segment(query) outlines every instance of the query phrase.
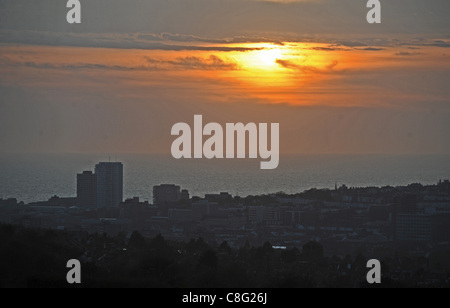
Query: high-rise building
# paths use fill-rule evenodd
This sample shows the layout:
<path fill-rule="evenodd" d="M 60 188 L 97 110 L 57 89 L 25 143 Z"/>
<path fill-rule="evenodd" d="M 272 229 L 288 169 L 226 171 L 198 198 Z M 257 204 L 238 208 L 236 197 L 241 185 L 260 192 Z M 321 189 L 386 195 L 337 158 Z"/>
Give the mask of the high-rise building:
<path fill-rule="evenodd" d="M 85 171 L 82 173 L 77 175 L 77 198 L 76 202 L 77 206 L 82 207 L 91 208 L 95 208 L 97 204 L 97 175 L 90 171 Z"/>
<path fill-rule="evenodd" d="M 123 167 L 122 163 L 118 162 L 101 162 L 95 166 L 95 173 L 97 177 L 97 207 L 101 208 L 106 207 L 114 207 L 118 206 L 123 200 Z"/>

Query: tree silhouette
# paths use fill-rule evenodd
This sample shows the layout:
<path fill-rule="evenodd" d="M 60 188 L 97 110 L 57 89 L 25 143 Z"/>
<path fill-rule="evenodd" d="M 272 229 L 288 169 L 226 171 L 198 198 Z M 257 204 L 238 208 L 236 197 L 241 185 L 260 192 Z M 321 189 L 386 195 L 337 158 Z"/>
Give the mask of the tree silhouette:
<path fill-rule="evenodd" d="M 231 253 L 231 249 L 230 246 L 229 246 L 227 241 L 223 241 L 221 245 L 219 247 L 219 251 L 223 252 L 224 253 L 229 253 L 227 254 Z"/>
<path fill-rule="evenodd" d="M 137 231 L 135 231 L 131 234 L 128 245 L 130 247 L 128 248 L 137 249 L 141 249 L 145 247 L 145 240 L 143 236 Z"/>

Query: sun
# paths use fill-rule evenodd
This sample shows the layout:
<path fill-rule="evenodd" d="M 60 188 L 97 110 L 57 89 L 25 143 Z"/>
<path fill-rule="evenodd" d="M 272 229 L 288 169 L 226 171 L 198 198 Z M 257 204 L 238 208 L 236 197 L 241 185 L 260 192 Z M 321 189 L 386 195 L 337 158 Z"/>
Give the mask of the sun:
<path fill-rule="evenodd" d="M 290 50 L 288 46 L 279 46 L 267 43 L 249 44 L 251 43 L 243 45 L 232 45 L 232 47 L 244 47 L 250 50 L 247 52 L 243 52 L 237 51 L 233 54 L 233 58 L 246 70 L 253 73 L 257 72 L 259 73 L 266 72 L 271 74 L 275 72 L 279 72 L 283 71 L 283 67 L 276 61 L 290 58 Z"/>
<path fill-rule="evenodd" d="M 277 59 L 279 59 L 282 57 L 282 53 L 281 49 L 275 48 L 271 48 L 269 49 L 264 49 L 260 51 L 259 52 L 259 59 L 264 65 L 269 66 L 274 66 L 276 63 Z"/>

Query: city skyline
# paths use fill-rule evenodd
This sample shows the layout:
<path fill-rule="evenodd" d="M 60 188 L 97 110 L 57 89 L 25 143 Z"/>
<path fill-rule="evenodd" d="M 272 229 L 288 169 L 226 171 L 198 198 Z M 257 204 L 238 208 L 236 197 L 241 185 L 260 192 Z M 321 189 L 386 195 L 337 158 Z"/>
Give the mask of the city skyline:
<path fill-rule="evenodd" d="M 123 163 L 119 161 L 99 162 L 94 165 L 94 172 L 86 170 L 76 174 L 76 196 L 61 196 L 57 192 L 53 192 L 49 202 L 53 199 L 62 197 L 84 208 L 96 208 L 115 207 L 124 202 L 136 200 L 140 200 L 143 196 L 135 195 L 124 198 L 124 180 Z M 189 200 L 191 195 L 188 190 L 175 183 L 157 181 L 149 186 L 148 191 L 153 190 L 152 200 L 154 205 L 174 204 L 183 201 Z M 288 193 L 281 191 L 268 191 L 264 194 L 255 194 L 258 195 L 275 195 L 279 194 L 294 195 L 304 193 L 309 190 L 325 190 L 352 189 L 379 188 L 388 189 L 415 185 L 426 186 L 434 185 L 429 183 L 425 184 L 420 181 L 410 182 L 403 184 L 392 185 L 387 183 L 375 185 L 371 184 L 366 186 L 360 185 L 347 187 L 346 183 L 338 183 L 336 180 L 333 187 L 322 187 L 320 186 Z M 197 199 L 208 198 L 208 196 L 226 196 L 227 198 L 233 196 L 227 191 L 223 191 L 217 192 L 207 191 L 203 197 L 199 196 L 191 196 Z M 444 178 L 435 181 L 439 185 L 448 185 L 450 179 Z M 417 201 L 412 199 L 410 203 L 404 201 L 403 210 L 408 208 Z M 248 193 L 241 196 L 236 193 L 234 197 L 250 197 L 253 195 Z M 33 200 L 46 203 L 42 200 Z M 143 200 L 148 204 L 149 200 Z M 7 199 L 18 199 L 16 197 Z M 404 211 L 408 214 L 408 209 Z"/>
<path fill-rule="evenodd" d="M 228 191 L 236 195 L 244 195 L 274 193 L 281 191 L 288 193 L 296 193 L 313 187 L 320 188 L 333 188 L 336 183 L 345 184 L 351 187 L 370 186 L 399 186 L 417 182 L 431 185 L 441 179 L 447 179 L 449 174 L 449 161 L 446 155 L 407 156 L 373 155 L 315 155 L 287 156 L 282 160 L 279 168 L 271 172 L 271 177 L 260 177 L 258 163 L 248 160 L 196 160 L 189 163 L 163 156 L 133 155 L 121 155 L 119 159 L 125 163 L 123 196 L 127 198 L 140 197 L 147 201 L 153 199 L 151 186 L 163 183 L 175 183 L 187 189 L 194 195 L 201 196 L 212 192 Z M 21 201 L 30 202 L 47 199 L 55 195 L 70 197 L 77 196 L 77 177 L 84 171 L 91 173 L 97 161 L 104 161 L 104 155 L 40 155 L 0 155 L 2 171 L 0 198 L 17 198 Z"/>
<path fill-rule="evenodd" d="M 207 194 L 203 197 L 194 196 L 190 197 L 189 192 L 174 184 L 154 185 L 154 202 L 141 201 L 139 197 L 129 198 L 116 205 L 88 207 L 79 203 L 77 198 L 62 198 L 54 196 L 45 202 L 18 203 L 16 199 L 0 199 L 0 223 L 22 226 L 29 229 L 63 230 L 77 234 L 81 231 L 92 234 L 100 232 L 113 237 L 124 233 L 141 232 L 147 237 L 160 236 L 175 241 L 185 241 L 200 237 L 215 247 L 224 242 L 232 248 L 239 248 L 249 241 L 253 245 L 265 245 L 269 242 L 274 243 L 273 249 L 295 249 L 311 240 L 325 243 L 326 250 L 321 253 L 329 256 L 354 249 L 354 242 L 375 254 L 392 254 L 388 252 L 377 251 L 381 246 L 386 248 L 398 245 L 412 248 L 420 246 L 427 251 L 439 250 L 448 246 L 450 210 L 449 202 L 450 180 L 440 180 L 437 184 L 429 185 L 414 183 L 405 186 L 359 187 L 336 186 L 332 189 L 311 189 L 294 194 L 278 193 L 261 195 L 235 196 L 226 192 Z M 82 175 L 93 175 L 85 171 Z"/>
<path fill-rule="evenodd" d="M 176 184 L 153 185 L 153 203 L 136 197 L 123 199 L 117 195 L 123 191 L 123 164 L 119 162 L 101 162 L 96 164 L 94 170 L 77 173 L 77 197 L 59 197 L 54 195 L 47 201 L 24 203 L 14 198 L 0 199 L 0 235 L 5 243 L 3 251 L 14 259 L 41 258 L 49 252 L 52 257 L 50 276 L 44 268 L 17 270 L 18 261 L 3 271 L 9 274 L 0 277 L 0 283 L 6 286 L 32 286 L 63 285 L 57 259 L 76 256 L 83 268 L 95 269 L 92 276 L 81 283 L 85 287 L 108 285 L 112 280 L 117 286 L 176 287 L 270 287 L 366 287 L 365 260 L 381 260 L 382 276 L 378 283 L 385 287 L 444 287 L 449 285 L 448 259 L 450 234 L 450 183 L 447 178 L 431 185 L 413 183 L 403 186 L 384 186 L 352 187 L 335 183 L 334 189 L 313 188 L 292 194 L 282 192 L 240 196 L 228 192 L 208 193 L 203 196 L 190 195 L 189 191 Z M 207 264 L 217 276 L 213 281 L 202 282 L 202 264 Z M 155 260 L 161 260 L 160 270 L 164 272 L 157 280 L 153 274 L 148 274 L 148 262 L 153 265 Z M 19 256 L 15 254 L 17 245 L 36 245 L 32 250 L 19 250 Z M 181 266 L 166 272 L 166 264 L 177 264 Z M 193 273 L 187 274 L 185 269 L 194 268 L 198 264 Z M 229 275 L 225 274 L 237 266 L 241 266 Z M 136 272 L 142 277 L 138 280 L 133 278 Z M 178 279 L 169 279 L 175 274 Z"/>

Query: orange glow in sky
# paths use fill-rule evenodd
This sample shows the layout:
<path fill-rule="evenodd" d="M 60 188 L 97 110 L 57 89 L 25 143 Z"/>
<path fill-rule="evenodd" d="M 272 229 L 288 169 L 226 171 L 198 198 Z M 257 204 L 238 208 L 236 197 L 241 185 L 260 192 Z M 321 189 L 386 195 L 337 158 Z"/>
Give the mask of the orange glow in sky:
<path fill-rule="evenodd" d="M 57 47 L 0 45 L 0 50 L 3 55 L 1 70 L 2 82 L 37 88 L 67 88 L 88 89 L 99 92 L 114 92 L 115 97 L 138 98 L 152 100 L 157 93 L 159 99 L 166 97 L 193 97 L 200 101 L 225 102 L 254 99 L 264 103 L 284 103 L 294 105 L 319 105 L 364 106 L 385 104 L 385 96 L 404 96 L 406 91 L 397 91 L 380 76 L 388 77 L 391 70 L 399 70 L 395 74 L 407 75 L 412 71 L 433 67 L 443 69 L 443 63 L 449 63 L 439 49 L 432 47 L 427 48 L 427 52 L 415 53 L 403 51 L 399 48 L 367 50 L 321 44 L 285 42 L 279 45 L 264 43 L 231 44 L 216 46 L 218 50 L 182 50 L 178 51 Z M 218 47 L 231 47 L 232 51 L 224 51 Z M 370 82 L 371 75 L 375 77 L 375 83 Z M 244 52 L 232 48 L 245 48 Z M 417 99 L 418 94 L 411 94 Z"/>

